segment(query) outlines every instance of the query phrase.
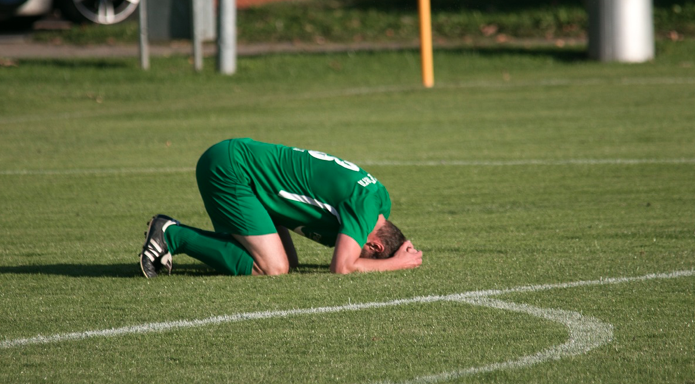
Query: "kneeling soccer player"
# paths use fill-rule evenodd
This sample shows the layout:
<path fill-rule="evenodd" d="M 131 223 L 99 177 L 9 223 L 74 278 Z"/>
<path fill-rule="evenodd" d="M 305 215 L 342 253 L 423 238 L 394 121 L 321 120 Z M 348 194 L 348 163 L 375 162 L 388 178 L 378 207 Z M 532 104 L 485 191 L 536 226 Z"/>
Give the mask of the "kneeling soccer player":
<path fill-rule="evenodd" d="M 330 268 L 333 273 L 343 274 L 358 271 L 385 271 L 419 267 L 423 256 L 388 219 L 391 207 L 390 197 L 386 189 L 377 179 L 352 163 L 320 152 L 260 142 L 249 139 L 231 139 L 213 145 L 199 159 L 196 169 L 197 182 L 205 207 L 214 227 L 214 232 L 186 226 L 165 215 L 155 215 L 150 222 L 140 257 L 141 272 L 148 278 L 155 277 L 164 267 L 170 273 L 172 269 L 172 255 L 183 253 L 195 258 L 223 273 L 234 275 L 273 275 L 284 274 L 297 265 L 297 256 L 288 229 L 324 245 L 335 248 Z"/>

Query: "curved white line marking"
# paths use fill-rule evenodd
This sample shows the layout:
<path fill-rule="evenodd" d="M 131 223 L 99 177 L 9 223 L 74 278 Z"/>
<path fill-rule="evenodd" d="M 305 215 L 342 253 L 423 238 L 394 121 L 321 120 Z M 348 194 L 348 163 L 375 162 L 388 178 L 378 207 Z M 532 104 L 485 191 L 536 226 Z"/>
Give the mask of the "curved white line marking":
<path fill-rule="evenodd" d="M 612 325 L 591 317 L 586 317 L 576 312 L 557 309 L 547 309 L 521 304 L 485 298 L 480 297 L 462 300 L 471 304 L 481 306 L 523 313 L 563 324 L 568 330 L 569 336 L 568 341 L 560 345 L 553 346 L 535 354 L 524 356 L 520 358 L 498 363 L 441 373 L 436 375 L 422 376 L 402 383 L 406 384 L 432 383 L 453 380 L 461 377 L 502 370 L 521 368 L 552 360 L 558 360 L 562 358 L 586 353 L 611 341 L 613 336 Z"/>
<path fill-rule="evenodd" d="M 96 337 L 110 337 L 141 333 L 161 332 L 184 328 L 199 327 L 216 324 L 301 315 L 331 313 L 388 307 L 416 303 L 453 302 L 464 302 L 475 305 L 524 313 L 563 324 L 568 329 L 569 335 L 568 341 L 560 345 L 554 346 L 537 353 L 504 362 L 416 378 L 408 383 L 422 383 L 443 381 L 485 372 L 526 367 L 547 361 L 585 353 L 610 341 L 612 337 L 612 326 L 595 318 L 583 316 L 577 312 L 558 309 L 547 309 L 493 299 L 489 297 L 512 293 L 536 292 L 554 289 L 618 284 L 658 279 L 668 279 L 695 276 L 695 270 L 684 270 L 667 273 L 653 274 L 636 277 L 613 278 L 565 283 L 523 286 L 502 290 L 475 291 L 451 295 L 418 297 L 391 301 L 305 309 L 243 313 L 219 316 L 203 319 L 153 323 L 111 329 L 58 334 L 44 337 L 40 335 L 30 338 L 6 340 L 0 343 L 0 349 L 5 349 L 38 344 L 44 344 L 86 339 Z"/>

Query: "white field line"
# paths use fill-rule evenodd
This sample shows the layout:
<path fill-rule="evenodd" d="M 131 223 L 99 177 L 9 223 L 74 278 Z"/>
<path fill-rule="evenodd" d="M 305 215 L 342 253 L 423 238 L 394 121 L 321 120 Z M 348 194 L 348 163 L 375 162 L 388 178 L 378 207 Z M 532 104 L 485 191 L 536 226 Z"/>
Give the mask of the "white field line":
<path fill-rule="evenodd" d="M 567 328 L 569 335 L 568 339 L 565 343 L 550 347 L 537 353 L 506 361 L 477 367 L 468 368 L 426 376 L 419 377 L 401 383 L 408 384 L 433 383 L 453 380 L 462 377 L 502 370 L 522 368 L 553 360 L 558 360 L 565 357 L 580 355 L 610 342 L 613 338 L 612 325 L 592 317 L 584 316 L 577 312 L 558 309 L 550 309 L 492 299 L 487 297 L 513 293 L 537 292 L 554 289 L 562 289 L 601 285 L 609 285 L 657 279 L 666 279 L 691 276 L 695 276 L 695 270 L 686 270 L 660 274 L 653 274 L 637 277 L 611 278 L 589 281 L 581 281 L 568 283 L 524 286 L 509 289 L 480 291 L 460 294 L 457 299 L 470 304 L 527 314 L 562 324 Z"/>
<path fill-rule="evenodd" d="M 116 168 L 94 169 L 82 169 L 78 168 L 74 169 L 33 170 L 8 170 L 0 171 L 0 175 L 15 176 L 27 175 L 32 176 L 37 175 L 41 176 L 60 175 L 75 175 L 79 176 L 84 175 L 102 175 L 125 174 L 141 174 L 164 173 L 176 173 L 195 172 L 195 168 L 191 167 L 182 167 L 174 168 L 168 167 L 166 168 Z"/>
<path fill-rule="evenodd" d="M 0 349 L 5 349 L 29 345 L 54 343 L 75 340 L 81 340 L 96 337 L 111 337 L 132 334 L 158 332 L 251 320 L 259 320 L 272 318 L 363 310 L 419 303 L 429 303 L 454 301 L 465 302 L 477 305 L 495 306 L 480 300 L 488 297 L 514 293 L 538 292 L 547 290 L 617 284 L 658 279 L 667 279 L 694 276 L 695 270 L 684 270 L 667 273 L 653 274 L 635 277 L 609 278 L 604 279 L 554 284 L 532 285 L 500 290 L 483 290 L 440 296 L 428 296 L 382 302 L 376 302 L 326 307 L 272 311 L 251 312 L 217 316 L 203 319 L 186 320 L 152 323 L 109 329 L 56 334 L 47 336 L 38 335 L 33 337 L 7 340 L 0 342 Z M 515 306 L 519 304 L 509 304 Z"/>
<path fill-rule="evenodd" d="M 184 328 L 202 327 L 207 325 L 302 315 L 333 313 L 379 308 L 418 303 L 430 303 L 446 301 L 455 301 L 492 308 L 522 313 L 559 323 L 565 326 L 568 331 L 569 337 L 565 343 L 550 347 L 537 353 L 498 363 L 446 372 L 433 375 L 418 377 L 404 383 L 431 383 L 451 380 L 467 376 L 494 371 L 523 368 L 548 361 L 586 353 L 593 349 L 609 343 L 613 339 L 612 325 L 592 317 L 584 316 L 577 312 L 558 309 L 541 308 L 528 305 L 502 301 L 489 297 L 514 293 L 537 292 L 549 290 L 625 283 L 659 279 L 668 279 L 691 276 L 695 276 L 695 270 L 684 270 L 667 273 L 653 274 L 636 277 L 609 278 L 596 280 L 551 284 L 522 286 L 510 289 L 474 291 L 451 295 L 418 297 L 391 301 L 305 309 L 243 313 L 219 316 L 196 320 L 186 320 L 145 324 L 127 327 L 44 336 L 39 335 L 31 338 L 7 340 L 0 343 L 0 350 L 30 345 L 53 343 L 97 337 L 111 337 L 141 333 L 161 332 Z"/>
<path fill-rule="evenodd" d="M 565 343 L 551 347 L 534 354 L 498 363 L 446 372 L 434 375 L 420 377 L 404 382 L 408 384 L 431 383 L 453 380 L 461 377 L 502 370 L 521 368 L 552 360 L 558 360 L 565 357 L 579 355 L 610 342 L 613 336 L 612 325 L 606 323 L 592 317 L 583 316 L 577 312 L 557 309 L 547 309 L 480 297 L 463 300 L 471 304 L 510 311 L 523 313 L 562 324 L 568 329 L 569 337 Z"/>
<path fill-rule="evenodd" d="M 670 159 L 567 159 L 545 160 L 534 159 L 520 160 L 483 161 L 467 160 L 455 160 L 391 161 L 366 161 L 360 162 L 360 164 L 377 166 L 479 166 L 518 166 L 541 165 L 553 166 L 574 165 L 630 165 L 653 164 L 695 164 L 695 158 L 674 158 Z"/>
<path fill-rule="evenodd" d="M 567 159 L 545 160 L 536 159 L 518 160 L 483 161 L 467 160 L 433 160 L 411 161 L 362 161 L 358 163 L 367 166 L 423 167 L 440 166 L 498 167 L 511 166 L 560 166 L 583 165 L 660 165 L 670 165 L 695 164 L 695 158 L 673 158 L 669 159 Z M 191 167 L 168 167 L 166 168 L 133 168 L 77 169 L 13 170 L 0 170 L 0 176 L 26 176 L 74 175 L 78 176 L 85 175 L 139 174 L 164 173 L 190 173 L 196 170 Z"/>
<path fill-rule="evenodd" d="M 603 85 L 628 86 L 677 85 L 690 85 L 695 84 L 695 77 L 638 77 L 632 78 L 627 77 L 618 79 L 604 78 L 586 78 L 580 79 L 554 78 L 536 80 L 512 81 L 471 81 L 437 85 L 435 90 L 482 89 L 503 89 L 525 87 L 596 86 Z M 341 97 L 363 96 L 407 92 L 429 92 L 433 90 L 425 90 L 422 86 L 412 85 L 393 85 L 391 86 L 363 87 L 311 93 L 271 96 L 273 97 L 264 96 L 256 99 L 237 101 L 224 100 L 225 106 L 231 107 L 247 105 L 251 103 L 258 103 L 279 102 L 291 100 L 310 100 Z M 138 108 L 130 106 L 126 110 L 118 109 L 106 111 L 81 111 L 61 114 L 41 115 L 28 115 L 5 117 L 0 117 L 0 125 L 51 120 L 72 120 L 86 118 L 95 118 L 107 116 L 119 116 L 125 113 L 135 113 L 139 112 Z M 172 110 L 170 105 L 157 106 L 148 104 L 140 109 L 146 109 L 148 113 Z"/>
<path fill-rule="evenodd" d="M 615 79 L 595 78 L 573 79 L 548 79 L 521 81 L 472 81 L 444 84 L 438 84 L 435 89 L 455 90 L 460 89 L 501 89 L 535 87 L 590 86 L 606 85 L 629 86 L 674 85 L 690 85 L 695 83 L 695 77 L 646 77 L 642 78 L 621 78 Z M 429 92 L 433 90 L 425 90 L 421 86 L 407 85 L 395 86 L 366 87 L 332 91 L 314 94 L 297 95 L 292 99 L 308 99 L 355 96 L 407 92 Z"/>

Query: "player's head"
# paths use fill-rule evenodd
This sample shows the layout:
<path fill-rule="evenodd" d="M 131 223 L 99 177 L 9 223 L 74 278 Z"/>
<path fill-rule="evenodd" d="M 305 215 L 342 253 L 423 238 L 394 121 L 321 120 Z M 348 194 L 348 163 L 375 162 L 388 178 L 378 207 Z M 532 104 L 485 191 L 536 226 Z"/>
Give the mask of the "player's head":
<path fill-rule="evenodd" d="M 368 242 L 363 248 L 360 257 L 380 259 L 391 258 L 406 240 L 406 238 L 398 228 L 389 221 L 385 220 L 383 225 L 377 229 L 375 235 L 381 246 L 375 246 Z"/>

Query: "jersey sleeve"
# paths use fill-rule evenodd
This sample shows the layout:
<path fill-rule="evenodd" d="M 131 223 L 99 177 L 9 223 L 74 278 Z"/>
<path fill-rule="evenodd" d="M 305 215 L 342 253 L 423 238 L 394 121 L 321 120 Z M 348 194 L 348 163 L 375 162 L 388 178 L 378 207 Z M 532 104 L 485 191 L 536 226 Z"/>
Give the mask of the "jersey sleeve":
<path fill-rule="evenodd" d="M 387 219 L 390 212 L 390 201 L 387 196 L 385 200 L 381 194 L 370 191 L 366 190 L 356 191 L 351 198 L 346 200 L 339 205 L 338 209 L 342 222 L 340 233 L 344 234 L 352 238 L 362 247 L 366 244 L 368 235 L 375 227 L 379 214 L 383 214 Z"/>

